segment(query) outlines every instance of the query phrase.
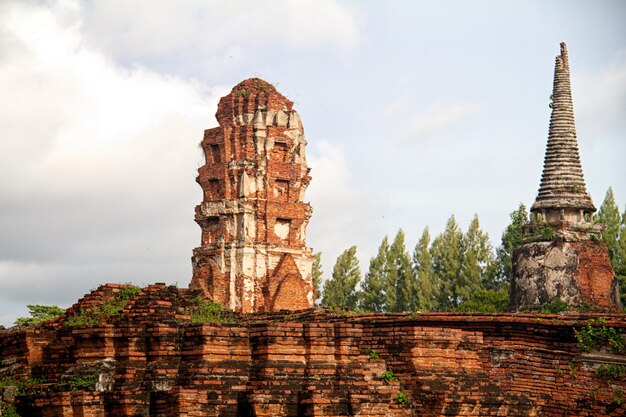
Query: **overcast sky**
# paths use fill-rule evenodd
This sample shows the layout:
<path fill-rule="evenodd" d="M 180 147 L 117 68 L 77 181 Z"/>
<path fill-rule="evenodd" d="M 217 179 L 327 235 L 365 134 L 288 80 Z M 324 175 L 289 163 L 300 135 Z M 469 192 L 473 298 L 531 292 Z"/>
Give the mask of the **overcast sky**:
<path fill-rule="evenodd" d="M 203 197 L 194 179 L 202 158 L 198 145 L 205 128 L 215 127 L 216 102 L 240 81 L 256 75 L 272 83 L 293 101 L 303 120 L 313 180 L 306 196 L 315 210 L 308 229 L 308 245 L 322 252 L 326 278 L 341 250 L 357 244 L 363 272 L 384 236 L 405 229 L 410 252 L 426 225 L 433 236 L 441 232 L 448 217 L 454 214 L 464 231 L 475 212 L 496 246 L 512 212 L 520 202 L 531 205 L 538 189 L 548 128 L 554 60 L 562 40 L 568 42 L 576 120 L 584 172 L 593 201 L 599 206 L 611 185 L 622 211 L 626 202 L 626 2 L 620 1 L 305 1 L 175 1 L 137 0 L 47 1 L 1 0 L 0 15 L 0 324 L 10 325 L 16 317 L 26 315 L 26 304 L 56 304 L 66 307 L 99 284 L 109 282 L 167 282 L 187 286 L 191 277 L 190 251 L 200 243 L 200 230 L 193 220 L 193 208 Z"/>

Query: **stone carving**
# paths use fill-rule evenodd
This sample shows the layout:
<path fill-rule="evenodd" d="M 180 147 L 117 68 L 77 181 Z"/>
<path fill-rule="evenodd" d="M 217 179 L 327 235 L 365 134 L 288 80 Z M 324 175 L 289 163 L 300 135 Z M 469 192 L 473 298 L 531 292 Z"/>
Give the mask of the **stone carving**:
<path fill-rule="evenodd" d="M 190 287 L 202 290 L 205 296 L 231 309 L 244 313 L 313 307 L 313 291 L 311 279 L 312 250 L 306 247 L 305 232 L 311 213 L 310 205 L 302 200 L 310 178 L 304 150 L 306 143 L 302 124 L 292 102 L 283 96 L 270 84 L 258 78 L 243 81 L 234 87 L 230 94 L 220 100 L 216 116 L 220 127 L 206 130 L 201 144 L 207 163 L 200 168 L 197 180 L 203 190 L 203 202 L 196 207 L 195 219 L 202 229 L 201 246 L 193 250 L 193 276 Z M 289 265 L 289 270 L 281 271 L 282 265 Z M 281 276 L 282 282 L 273 282 Z M 280 289 L 280 297 L 275 293 Z"/>

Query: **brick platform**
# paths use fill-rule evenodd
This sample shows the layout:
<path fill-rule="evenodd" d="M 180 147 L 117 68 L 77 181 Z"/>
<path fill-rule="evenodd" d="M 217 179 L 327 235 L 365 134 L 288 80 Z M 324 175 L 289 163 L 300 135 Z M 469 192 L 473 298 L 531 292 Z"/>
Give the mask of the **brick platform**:
<path fill-rule="evenodd" d="M 601 352 L 580 353 L 573 330 L 597 315 L 469 314 L 442 313 L 355 315 L 311 309 L 294 312 L 261 313 L 239 316 L 235 324 L 193 324 L 186 313 L 198 292 L 159 284 L 147 287 L 130 301 L 121 316 L 93 327 L 70 327 L 64 324 L 69 316 L 111 298 L 121 286 L 105 285 L 90 293 L 68 311 L 69 315 L 35 330 L 11 330 L 0 333 L 0 378 L 10 375 L 42 378 L 41 383 L 26 387 L 30 395 L 16 396 L 17 411 L 26 416 L 130 416 L 455 416 L 459 415 L 526 416 L 623 416 L 626 408 L 616 399 L 620 389 L 626 389 L 626 380 L 601 378 L 594 372 L 600 363 L 626 363 L 626 357 Z M 66 383 L 77 375 L 96 375 L 96 390 L 72 392 Z M 608 325 L 626 331 L 624 315 L 604 315 Z M 380 377 L 389 370 L 398 380 L 385 383 Z M 398 392 L 406 394 L 408 404 L 397 404 Z"/>

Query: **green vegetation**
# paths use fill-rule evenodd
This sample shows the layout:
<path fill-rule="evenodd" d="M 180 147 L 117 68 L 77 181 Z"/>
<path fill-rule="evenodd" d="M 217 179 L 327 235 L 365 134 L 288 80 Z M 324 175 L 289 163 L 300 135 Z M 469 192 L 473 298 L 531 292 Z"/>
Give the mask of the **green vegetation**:
<path fill-rule="evenodd" d="M 570 362 L 569 365 L 570 372 L 570 376 L 574 379 L 577 379 L 578 375 L 578 371 L 574 362 Z"/>
<path fill-rule="evenodd" d="M 409 403 L 409 399 L 407 395 L 402 391 L 401 391 L 397 393 L 394 399 L 395 399 L 396 403 L 400 404 L 405 405 Z"/>
<path fill-rule="evenodd" d="M 551 241 L 553 240 L 555 236 L 555 232 L 553 228 L 547 223 L 542 223 L 535 231 L 535 237 L 541 240 L 546 241 Z"/>
<path fill-rule="evenodd" d="M 617 364 L 613 364 L 607 365 L 601 364 L 596 370 L 596 374 L 600 377 L 610 379 L 616 379 L 624 377 L 626 374 L 626 366 Z"/>
<path fill-rule="evenodd" d="M 95 326 L 113 317 L 120 315 L 129 300 L 140 292 L 141 288 L 129 284 L 128 286 L 119 288 L 113 299 L 108 302 L 96 307 L 91 310 L 85 310 L 69 317 L 65 324 L 72 327 L 81 326 Z"/>
<path fill-rule="evenodd" d="M 547 304 L 544 307 L 541 311 L 541 313 L 546 314 L 556 314 L 568 310 L 568 304 L 559 298 L 558 297 L 553 299 Z"/>
<path fill-rule="evenodd" d="M 197 296 L 193 301 L 194 306 L 190 308 L 191 322 L 194 323 L 201 323 L 224 324 L 236 323 L 236 319 L 233 311 L 222 307 L 221 305 L 213 301 L 206 300 L 201 296 Z"/>
<path fill-rule="evenodd" d="M 0 417 L 20 417 L 15 408 L 13 405 L 3 402 L 5 401 L 0 400 Z"/>
<path fill-rule="evenodd" d="M 37 305 L 26 305 L 29 310 L 30 317 L 21 317 L 16 319 L 15 325 L 31 327 L 47 321 L 52 320 L 57 318 L 65 313 L 65 309 L 61 308 L 57 306 Z"/>
<path fill-rule="evenodd" d="M 614 396 L 613 403 L 619 406 L 623 403 L 624 389 L 620 387 L 614 387 L 613 390 Z"/>
<path fill-rule="evenodd" d="M 323 272 L 321 264 L 321 257 L 322 253 L 318 251 L 314 256 L 312 267 L 312 282 L 314 289 L 316 300 L 314 301 L 318 302 L 320 298 L 321 292 L 320 294 L 321 286 L 321 279 Z"/>
<path fill-rule="evenodd" d="M 386 372 L 385 370 L 381 376 L 381 380 L 385 383 L 389 383 L 394 382 L 398 380 L 394 375 L 393 371 L 387 370 Z"/>
<path fill-rule="evenodd" d="M 7 377 L 0 379 L 0 387 L 14 386 L 18 384 L 17 383 L 15 379 L 11 377 Z"/>
<path fill-rule="evenodd" d="M 588 325 L 578 329 L 574 329 L 580 351 L 588 352 L 603 346 L 608 346 L 613 353 L 622 355 L 626 354 L 626 345 L 623 335 L 617 331 L 614 327 L 606 326 L 606 320 L 602 318 L 588 320 Z"/>
<path fill-rule="evenodd" d="M 377 351 L 374 349 L 370 349 L 369 354 L 369 358 L 370 360 L 374 360 L 379 359 L 379 355 Z"/>
<path fill-rule="evenodd" d="M 322 294 L 316 294 L 322 306 L 345 308 L 367 312 L 457 311 L 462 312 L 503 312 L 508 302 L 508 295 L 512 273 L 513 250 L 521 244 L 526 236 L 524 230 L 529 223 L 529 212 L 523 204 L 519 204 L 516 210 L 510 213 L 510 222 L 501 237 L 500 245 L 494 250 L 486 233 L 482 230 L 477 215 L 473 218 L 467 230 L 462 232 L 453 215 L 449 218 L 443 232 L 436 236 L 431 236 L 428 227 L 424 228 L 411 255 L 406 248 L 406 236 L 400 228 L 392 242 L 386 235 L 382 240 L 377 252 L 372 258 L 362 280 L 360 272 L 353 267 L 358 264 L 354 255 L 350 260 L 349 248 L 337 260 L 332 278 L 324 281 Z M 611 260 L 621 288 L 622 302 L 626 310 L 626 210 L 621 216 L 610 188 L 595 220 L 606 225 L 601 237 L 608 247 Z M 539 223 L 531 237 L 540 241 L 552 241 L 556 235 L 555 230 L 539 215 L 535 220 Z M 562 300 L 554 300 L 541 312 L 554 313 L 566 310 Z M 315 261 L 314 278 L 321 281 L 322 267 L 318 254 Z M 589 306 L 581 305 L 579 311 L 590 311 Z M 600 234 L 592 234 L 591 238 L 600 239 Z"/>
<path fill-rule="evenodd" d="M 79 391 L 95 391 L 95 386 L 98 381 L 98 375 L 78 375 L 66 382 L 69 386 L 69 390 L 74 392 Z"/>
<path fill-rule="evenodd" d="M 339 256 L 333 269 L 332 278 L 326 281 L 324 287 L 324 293 L 321 305 L 326 307 L 335 308 L 344 308 L 355 309 L 357 306 L 357 295 L 356 288 L 361 276 L 358 259 L 356 255 L 357 246 L 353 246 L 346 250 Z"/>
<path fill-rule="evenodd" d="M 470 295 L 467 300 L 466 300 L 460 304 L 456 311 L 461 312 L 476 312 L 495 313 L 504 311 L 508 305 L 509 299 L 508 289 L 493 290 L 481 289 Z"/>
<path fill-rule="evenodd" d="M 45 383 L 45 379 L 41 378 L 28 378 L 23 380 L 17 381 L 18 395 L 26 395 L 24 396 L 36 395 L 42 392 L 42 389 L 38 385 Z"/>

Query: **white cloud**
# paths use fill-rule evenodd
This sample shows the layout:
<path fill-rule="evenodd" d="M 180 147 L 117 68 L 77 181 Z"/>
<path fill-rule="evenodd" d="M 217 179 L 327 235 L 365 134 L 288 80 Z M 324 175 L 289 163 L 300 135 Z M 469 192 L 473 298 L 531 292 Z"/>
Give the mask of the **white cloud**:
<path fill-rule="evenodd" d="M 192 0 L 175 2 L 167 0 L 138 0 L 130 2 L 122 0 L 97 0 L 90 3 L 86 10 L 87 14 L 85 29 L 93 40 L 115 55 L 133 60 L 142 57 L 193 52 L 198 59 L 216 54 L 227 56 L 238 48 L 249 50 L 272 43 L 278 43 L 297 48 L 325 46 L 335 47 L 344 50 L 352 48 L 358 42 L 359 32 L 358 15 L 355 8 L 336 0 L 277 0 L 269 2 L 261 2 L 253 0 L 237 1 L 220 1 Z"/>
<path fill-rule="evenodd" d="M 574 73 L 572 82 L 574 91 L 573 97 L 576 114 L 587 129 L 597 136 L 598 134 L 626 129 L 626 121 L 624 117 L 626 113 L 626 51 L 622 50 L 615 57 L 609 65 L 601 70 L 594 73 Z"/>
<path fill-rule="evenodd" d="M 425 138 L 440 130 L 457 124 L 465 120 L 476 111 L 476 107 L 472 105 L 462 104 L 435 104 L 420 110 L 415 114 L 411 116 L 403 137 L 408 140 Z"/>
<path fill-rule="evenodd" d="M 193 180 L 200 156 L 197 146 L 204 129 L 215 123 L 209 116 L 226 89 L 220 86 L 211 89 L 174 77 L 163 76 L 142 67 L 122 68 L 84 42 L 79 14 L 72 11 L 70 3 L 56 3 L 56 9 L 34 4 L 17 2 L 0 5 L 0 90 L 4 92 L 0 105 L 0 190 L 0 306 L 10 306 L 9 299 L 32 303 L 27 297 L 47 295 L 52 302 L 69 304 L 96 284 L 111 281 L 177 281 L 186 286 L 190 272 L 189 256 L 200 232 L 192 220 L 193 207 L 202 196 Z M 2 317 L 12 315 L 0 310 Z"/>

